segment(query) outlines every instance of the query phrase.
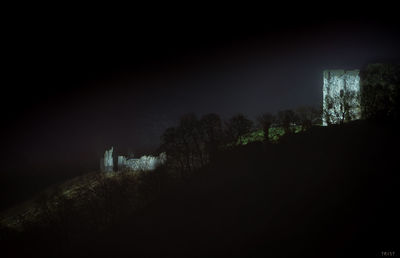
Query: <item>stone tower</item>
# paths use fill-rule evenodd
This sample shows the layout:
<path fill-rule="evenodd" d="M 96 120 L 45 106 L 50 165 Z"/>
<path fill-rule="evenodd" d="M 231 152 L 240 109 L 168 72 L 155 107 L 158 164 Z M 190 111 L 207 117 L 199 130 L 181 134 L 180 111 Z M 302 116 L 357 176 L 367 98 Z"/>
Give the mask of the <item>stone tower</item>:
<path fill-rule="evenodd" d="M 112 172 L 113 170 L 113 159 L 112 155 L 113 151 L 113 147 L 112 146 L 110 150 L 106 150 L 104 154 L 104 158 L 102 160 L 101 168 L 103 172 Z"/>
<path fill-rule="evenodd" d="M 329 122 L 334 124 L 339 123 L 342 119 L 347 121 L 361 118 L 360 105 L 360 83 L 359 70 L 325 70 L 323 73 L 323 125 L 327 125 Z"/>

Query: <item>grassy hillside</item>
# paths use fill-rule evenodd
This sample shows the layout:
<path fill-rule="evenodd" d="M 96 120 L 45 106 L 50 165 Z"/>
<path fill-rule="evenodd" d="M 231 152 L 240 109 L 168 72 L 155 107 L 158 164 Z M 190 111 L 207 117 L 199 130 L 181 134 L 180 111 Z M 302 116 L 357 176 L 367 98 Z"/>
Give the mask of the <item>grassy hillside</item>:
<path fill-rule="evenodd" d="M 85 231 L 86 227 L 73 220 L 67 222 L 68 227 L 61 230 L 54 226 L 44 227 L 45 231 L 35 230 L 19 235 L 8 234 L 6 240 L 9 251 L 21 250 L 28 254 L 77 256 L 81 255 L 114 257 L 119 256 L 128 257 L 379 257 L 382 251 L 397 251 L 395 238 L 399 228 L 399 213 L 396 208 L 398 201 L 400 180 L 397 148 L 400 142 L 397 125 L 376 125 L 363 122 L 355 122 L 339 126 L 312 128 L 308 131 L 282 137 L 279 144 L 250 143 L 222 153 L 216 160 L 196 173 L 186 183 L 156 191 L 159 195 L 152 195 L 152 200 L 135 210 L 120 210 L 124 215 L 116 215 L 102 231 Z M 109 201 L 111 207 L 93 210 L 99 212 L 90 215 L 92 219 L 108 218 L 100 213 L 129 205 L 124 200 L 138 200 L 128 194 L 113 195 L 120 197 Z M 86 206 L 96 203 L 89 201 Z M 128 184 L 130 189 L 134 184 Z"/>
<path fill-rule="evenodd" d="M 257 130 L 242 136 L 238 141 L 236 144 L 239 145 L 247 145 L 248 143 L 257 142 L 262 142 L 264 139 L 264 133 L 262 129 L 258 129 L 260 130 Z M 284 129 L 281 127 L 276 126 L 278 127 L 271 127 L 269 130 L 268 140 L 273 143 L 278 143 L 280 138 L 285 135 Z M 302 127 L 300 126 L 295 126 L 294 131 L 296 133 L 298 133 L 302 131 Z"/>

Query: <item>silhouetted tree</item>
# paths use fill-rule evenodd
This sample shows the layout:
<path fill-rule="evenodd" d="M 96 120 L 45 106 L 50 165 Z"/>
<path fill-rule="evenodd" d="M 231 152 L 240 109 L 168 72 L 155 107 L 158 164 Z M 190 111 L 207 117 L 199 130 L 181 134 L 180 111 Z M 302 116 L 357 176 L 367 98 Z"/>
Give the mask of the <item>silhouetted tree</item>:
<path fill-rule="evenodd" d="M 222 124 L 221 118 L 217 114 L 213 113 L 211 113 L 203 116 L 200 121 L 204 144 L 205 142 L 206 152 L 209 158 L 212 158 L 218 150 L 224 139 Z"/>
<path fill-rule="evenodd" d="M 247 118 L 242 114 L 237 114 L 231 118 L 225 123 L 226 127 L 226 133 L 228 137 L 229 140 L 236 143 L 240 138 L 242 136 L 250 132 L 253 127 L 253 122 Z"/>
<path fill-rule="evenodd" d="M 286 109 L 286 110 L 279 111 L 277 115 L 277 124 L 282 127 L 285 133 L 285 134 L 292 133 L 294 132 L 296 123 L 298 120 L 298 119 L 295 112 L 294 111 L 290 109 Z"/>
<path fill-rule="evenodd" d="M 198 120 L 195 114 L 192 113 L 186 114 L 181 117 L 179 125 L 175 128 L 168 128 L 162 136 L 161 150 L 167 152 L 167 162 L 168 166 L 178 169 L 181 173 L 181 177 L 187 177 L 188 174 L 202 166 L 208 162 L 208 154 L 206 150 L 206 142 L 205 140 L 207 136 L 202 122 Z"/>
<path fill-rule="evenodd" d="M 166 152 L 167 158 L 167 166 L 180 172 L 180 177 L 185 178 L 194 171 L 207 164 L 220 148 L 229 143 L 237 142 L 242 136 L 250 132 L 253 126 L 253 122 L 241 114 L 234 116 L 226 123 L 226 127 L 223 128 L 221 119 L 218 115 L 213 113 L 204 115 L 199 121 L 194 113 L 190 113 L 181 117 L 179 125 L 176 127 L 168 128 L 163 134 L 161 138 L 162 143 L 160 147 L 160 151 Z"/>
<path fill-rule="evenodd" d="M 191 113 L 181 116 L 179 127 L 181 133 L 183 137 L 183 141 L 185 146 L 186 152 L 190 161 L 190 165 L 189 166 L 191 171 L 200 167 L 206 164 L 205 149 L 204 138 L 204 134 L 200 122 L 195 114 Z"/>
<path fill-rule="evenodd" d="M 309 129 L 312 125 L 321 123 L 321 114 L 320 109 L 310 106 L 301 106 L 296 109 L 296 114 L 298 118 L 298 120 L 301 126 L 303 131 Z"/>
<path fill-rule="evenodd" d="M 364 69 L 360 71 L 361 97 L 361 113 L 363 119 L 386 120 L 399 119 L 400 115 L 400 65 L 382 64 L 370 64 Z"/>
<path fill-rule="evenodd" d="M 259 126 L 262 128 L 264 135 L 264 141 L 267 142 L 269 141 L 269 130 L 274 122 L 276 121 L 276 117 L 270 113 L 265 113 L 256 118 Z"/>
<path fill-rule="evenodd" d="M 185 146 L 181 132 L 178 128 L 171 127 L 166 129 L 164 133 L 162 134 L 161 139 L 162 143 L 160 147 L 161 150 L 166 152 L 167 156 L 167 166 L 172 169 L 180 173 L 180 177 L 183 177 L 184 175 L 189 169 L 188 165 L 189 161 L 185 151 L 186 146 Z"/>
<path fill-rule="evenodd" d="M 325 103 L 326 108 L 324 111 L 325 120 L 326 120 L 328 124 L 336 123 L 342 124 L 345 122 L 350 121 L 356 118 L 360 111 L 359 100 L 360 97 L 358 92 L 354 91 L 355 90 L 342 89 L 339 93 L 331 95 L 327 95 L 325 98 Z"/>

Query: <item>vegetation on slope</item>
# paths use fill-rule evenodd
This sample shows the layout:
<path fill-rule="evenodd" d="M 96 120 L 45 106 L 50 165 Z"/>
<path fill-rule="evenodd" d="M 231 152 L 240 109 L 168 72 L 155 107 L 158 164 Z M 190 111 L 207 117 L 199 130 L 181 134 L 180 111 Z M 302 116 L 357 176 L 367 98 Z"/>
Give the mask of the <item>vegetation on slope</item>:
<path fill-rule="evenodd" d="M 49 216 L 38 224 L 30 226 L 28 230 L 21 234 L 8 233 L 7 242 L 9 247 L 20 246 L 29 254 L 55 255 L 64 254 L 68 256 L 83 254 L 93 255 L 147 257 L 172 256 L 176 257 L 249 256 L 321 257 L 328 253 L 333 257 L 348 255 L 377 255 L 382 249 L 394 247 L 393 237 L 399 226 L 398 215 L 393 204 L 397 202 L 399 177 L 395 169 L 398 165 L 396 154 L 390 149 L 400 143 L 396 125 L 374 124 L 356 122 L 339 126 L 325 127 L 314 127 L 307 131 L 282 137 L 279 144 L 256 142 L 222 151 L 207 165 L 197 171 L 182 184 L 166 187 L 172 178 L 163 168 L 155 173 L 131 174 L 119 174 L 109 178 L 99 174 L 98 189 L 92 184 L 93 191 L 87 189 L 68 191 L 68 196 L 75 198 L 76 202 L 69 202 L 70 198 L 54 198 L 56 207 L 49 210 Z"/>
<path fill-rule="evenodd" d="M 240 137 L 236 143 L 236 145 L 247 145 L 248 143 L 257 142 L 262 142 L 265 140 L 264 131 L 261 129 L 259 129 L 246 134 Z M 280 138 L 285 135 L 285 131 L 282 127 L 277 126 L 269 128 L 269 134 L 268 138 L 271 143 L 278 143 Z M 298 125 L 294 125 L 294 133 L 298 133 L 302 131 L 303 131 L 302 126 Z"/>

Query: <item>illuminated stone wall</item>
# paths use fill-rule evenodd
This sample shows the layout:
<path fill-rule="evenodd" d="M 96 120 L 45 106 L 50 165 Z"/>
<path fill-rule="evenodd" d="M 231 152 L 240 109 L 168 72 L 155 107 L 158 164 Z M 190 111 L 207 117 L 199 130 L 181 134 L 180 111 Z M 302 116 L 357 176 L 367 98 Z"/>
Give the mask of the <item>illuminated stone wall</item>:
<path fill-rule="evenodd" d="M 139 158 L 128 158 L 122 155 L 118 156 L 117 161 L 118 170 L 120 171 L 124 170 L 141 171 L 150 171 L 155 169 L 166 162 L 167 156 L 166 158 L 166 153 L 162 153 L 158 156 L 154 156 L 146 155 Z M 111 150 L 106 150 L 104 154 L 104 158 L 101 158 L 100 163 L 100 168 L 102 172 L 113 172 L 113 148 L 109 149 Z"/>
<path fill-rule="evenodd" d="M 162 153 L 158 156 L 143 156 L 137 159 L 134 158 L 128 159 L 124 156 L 118 156 L 118 169 L 121 170 L 145 171 L 150 171 L 155 169 L 159 166 L 165 163 L 166 159 L 166 154 Z"/>
<path fill-rule="evenodd" d="M 342 96 L 344 95 L 343 92 L 349 92 L 354 94 L 351 94 L 352 98 L 346 100 L 351 108 L 350 109 L 352 120 L 361 118 L 360 105 L 360 83 L 359 70 L 325 70 L 323 73 L 323 126 L 328 124 L 327 118 L 334 124 L 339 122 L 341 118 L 338 116 L 342 116 L 343 102 Z"/>
<path fill-rule="evenodd" d="M 101 171 L 106 172 L 112 172 L 113 170 L 113 155 L 112 157 L 113 151 L 113 146 L 110 150 L 106 150 L 104 154 L 104 158 L 101 159 L 101 163 L 100 165 Z"/>

